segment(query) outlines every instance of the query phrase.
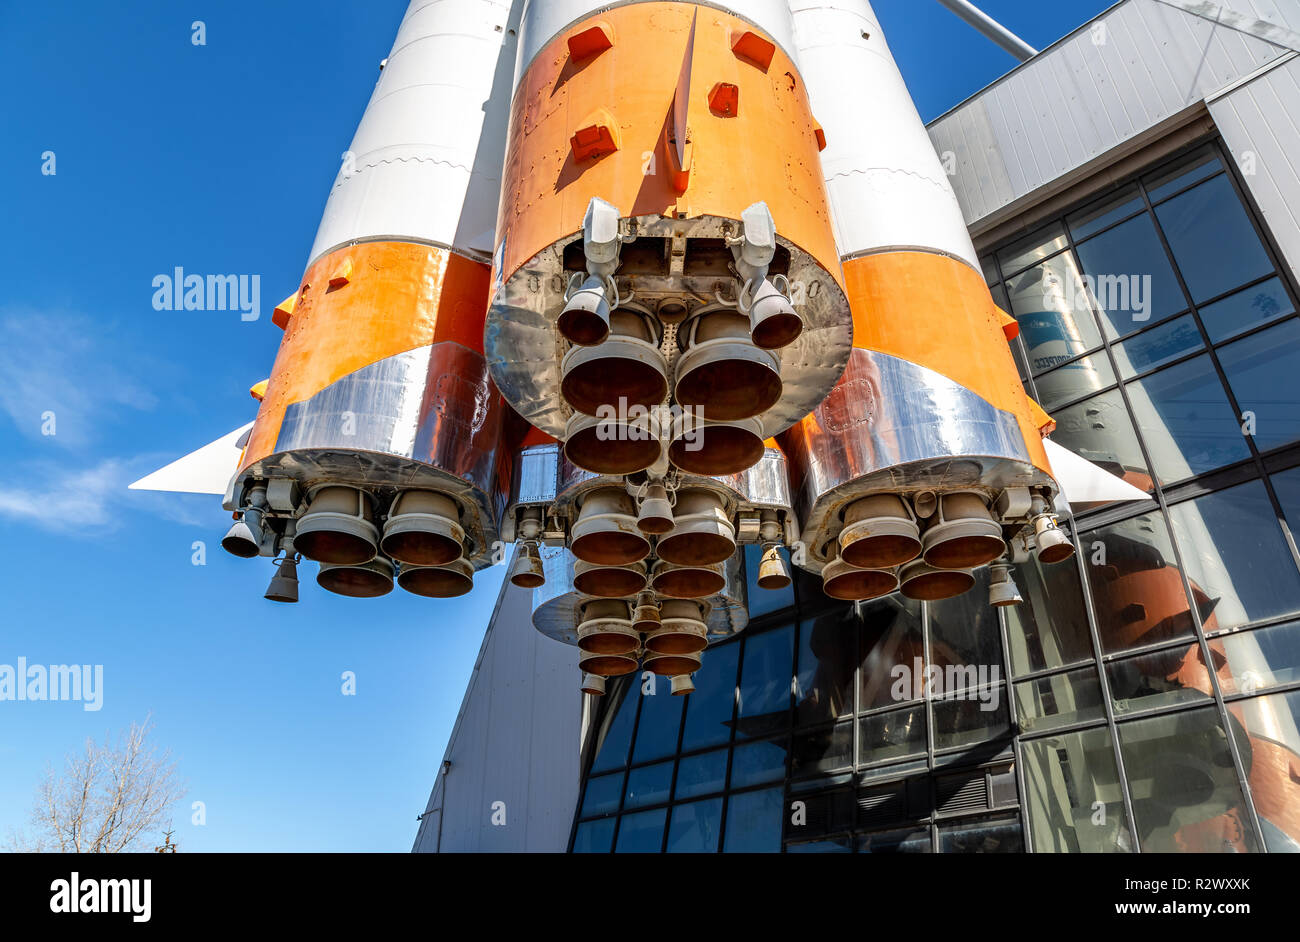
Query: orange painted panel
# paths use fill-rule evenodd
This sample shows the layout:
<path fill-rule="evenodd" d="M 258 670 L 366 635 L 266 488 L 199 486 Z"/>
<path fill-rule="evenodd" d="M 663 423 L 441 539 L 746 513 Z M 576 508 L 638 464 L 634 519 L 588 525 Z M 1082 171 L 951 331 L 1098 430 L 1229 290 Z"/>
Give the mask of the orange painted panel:
<path fill-rule="evenodd" d="M 767 201 L 780 234 L 816 258 L 838 280 L 840 273 L 812 115 L 798 69 L 778 47 L 766 71 L 732 52 L 732 39 L 754 27 L 719 9 L 682 3 L 644 2 L 603 11 L 599 21 L 613 28 L 619 41 L 598 56 L 581 61 L 571 58 L 568 40 L 593 28 L 593 19 L 576 24 L 545 47 L 525 73 L 514 97 L 498 232 L 506 240 L 501 271 L 507 278 L 538 252 L 580 230 L 589 199 L 597 196 L 617 206 L 623 215 L 715 215 L 736 220 L 752 202 Z M 665 141 L 692 22 L 697 13 L 687 124 L 692 156 L 686 192 L 676 193 Z M 617 152 L 576 160 L 569 142 L 602 109 L 613 118 Z M 744 107 L 732 116 L 712 113 L 709 92 L 721 82 L 733 86 Z"/>
<path fill-rule="evenodd" d="M 1002 317 L 981 275 L 962 262 L 946 256 L 923 252 L 888 252 L 845 261 L 844 275 L 853 318 L 854 346 L 884 353 L 921 365 L 958 382 L 998 408 L 1016 416 L 1035 467 L 1050 473 L 1037 418 L 1023 387 L 1003 329 Z"/>
<path fill-rule="evenodd" d="M 241 464 L 242 468 L 272 453 L 287 406 L 306 399 L 346 375 L 378 361 L 435 342 L 452 341 L 482 353 L 490 271 L 486 264 L 467 259 L 446 249 L 410 243 L 378 242 L 352 245 L 320 258 L 303 276 L 303 289 L 288 323 L 262 403 Z M 333 289 L 328 282 L 345 257 L 352 261 L 352 271 L 347 283 Z"/>

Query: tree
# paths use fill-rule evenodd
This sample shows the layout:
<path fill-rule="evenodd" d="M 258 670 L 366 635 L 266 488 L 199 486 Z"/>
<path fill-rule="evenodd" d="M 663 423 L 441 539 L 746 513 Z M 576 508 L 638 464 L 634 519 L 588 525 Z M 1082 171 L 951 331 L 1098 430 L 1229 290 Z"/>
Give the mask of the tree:
<path fill-rule="evenodd" d="M 160 753 L 147 741 L 153 725 L 147 716 L 143 724 L 134 724 L 113 743 L 107 736 L 102 746 L 87 737 L 84 753 L 67 755 L 61 775 L 48 765 L 30 819 L 31 833 L 12 836 L 9 842 L 11 850 L 34 852 L 118 853 L 146 850 L 170 819 L 170 809 L 186 795 L 186 785 L 179 779 L 169 750 Z"/>

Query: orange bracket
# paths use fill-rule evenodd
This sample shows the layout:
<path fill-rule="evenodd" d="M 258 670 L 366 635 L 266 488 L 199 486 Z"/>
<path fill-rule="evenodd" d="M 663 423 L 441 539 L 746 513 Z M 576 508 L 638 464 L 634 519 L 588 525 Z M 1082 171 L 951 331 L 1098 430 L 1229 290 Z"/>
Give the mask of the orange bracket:
<path fill-rule="evenodd" d="M 577 130 L 570 141 L 571 148 L 574 160 L 579 162 L 608 155 L 619 150 L 619 142 L 614 121 L 607 113 L 602 113 L 594 122 Z"/>
<path fill-rule="evenodd" d="M 1031 412 L 1031 420 L 1035 428 L 1037 428 L 1043 436 L 1049 435 L 1056 430 L 1057 424 L 1043 408 L 1033 399 L 1029 399 L 1029 403 Z"/>
<path fill-rule="evenodd" d="M 720 82 L 715 84 L 709 93 L 708 99 L 711 112 L 720 117 L 735 117 L 738 113 L 738 98 L 739 90 L 737 86 L 730 83 Z"/>
<path fill-rule="evenodd" d="M 250 387 L 249 392 L 252 397 L 259 402 L 263 400 L 269 384 L 269 379 L 265 379 Z"/>
<path fill-rule="evenodd" d="M 330 289 L 338 289 L 349 283 L 353 270 L 353 264 L 351 258 L 348 256 L 329 278 L 328 285 Z"/>
<path fill-rule="evenodd" d="M 593 57 L 612 47 L 614 43 L 614 36 L 612 27 L 603 22 L 599 22 L 571 36 L 567 41 L 570 57 L 573 61 L 582 61 Z"/>
<path fill-rule="evenodd" d="M 819 151 L 824 151 L 826 147 L 826 136 L 823 127 L 814 118 L 814 135 L 817 142 Z"/>
<path fill-rule="evenodd" d="M 1019 336 L 1020 330 L 1018 322 L 1014 317 L 1001 309 L 995 306 L 995 310 L 998 316 L 1003 333 L 1009 343 L 1014 340 Z"/>
<path fill-rule="evenodd" d="M 775 47 L 773 43 L 752 31 L 744 31 L 732 41 L 732 50 L 735 55 L 748 61 L 765 71 L 769 68 L 775 53 Z"/>
<path fill-rule="evenodd" d="M 299 296 L 299 292 L 295 292 L 275 307 L 272 316 L 272 322 L 282 330 L 286 330 L 295 308 Z"/>

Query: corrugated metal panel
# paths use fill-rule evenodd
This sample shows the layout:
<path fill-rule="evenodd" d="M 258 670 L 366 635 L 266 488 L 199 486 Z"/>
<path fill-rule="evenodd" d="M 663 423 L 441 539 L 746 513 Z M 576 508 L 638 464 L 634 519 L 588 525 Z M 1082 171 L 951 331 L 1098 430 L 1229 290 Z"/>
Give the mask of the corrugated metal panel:
<path fill-rule="evenodd" d="M 435 783 L 413 849 L 417 852 L 507 851 L 562 852 L 567 846 L 579 785 L 580 698 L 575 648 L 550 640 L 532 628 L 531 616 L 532 591 L 513 588 L 506 582 L 498 601 L 444 758 L 451 766 Z M 494 808 L 504 807 L 504 824 L 493 823 Z"/>
<path fill-rule="evenodd" d="M 966 221 L 975 229 L 999 212 L 1183 112 L 1286 53 L 1284 48 L 1153 0 L 1127 0 L 931 124 L 929 132 L 939 155 L 950 154 L 955 170 L 953 181 Z M 1257 0 L 1229 0 L 1223 6 L 1288 27 L 1300 20 L 1300 2 L 1268 3 Z"/>
<path fill-rule="evenodd" d="M 1210 103 L 1210 111 L 1228 147 L 1237 159 L 1247 185 L 1277 243 L 1295 275 L 1300 277 L 1300 58 L 1293 58 L 1284 64 L 1242 85 Z"/>

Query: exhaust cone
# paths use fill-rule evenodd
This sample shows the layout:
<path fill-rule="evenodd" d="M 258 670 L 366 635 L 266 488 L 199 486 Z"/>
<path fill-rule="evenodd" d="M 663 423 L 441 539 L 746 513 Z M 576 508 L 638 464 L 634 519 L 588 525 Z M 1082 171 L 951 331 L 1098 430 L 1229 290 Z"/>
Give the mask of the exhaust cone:
<path fill-rule="evenodd" d="M 220 543 L 222 548 L 233 555 L 242 558 L 252 558 L 259 555 L 259 545 L 255 538 L 250 527 L 242 519 L 234 522 Z"/>
<path fill-rule="evenodd" d="M 722 476 L 741 473 L 751 467 L 763 457 L 765 446 L 762 434 L 762 423 L 756 418 L 731 421 L 702 421 L 694 414 L 683 413 L 674 424 L 674 434 L 669 447 L 669 460 L 686 472 L 706 476 Z"/>
<path fill-rule="evenodd" d="M 922 601 L 937 601 L 962 595 L 974 586 L 975 579 L 972 573 L 960 570 L 940 569 L 931 566 L 923 560 L 917 560 L 904 566 L 900 572 L 901 591 L 904 596 L 910 599 Z"/>
<path fill-rule="evenodd" d="M 696 653 L 686 654 L 658 654 L 648 653 L 642 663 L 643 668 L 658 676 L 665 676 L 672 677 L 682 675 L 688 675 L 699 669 L 701 661 L 700 655 Z"/>
<path fill-rule="evenodd" d="M 847 601 L 862 601 L 882 597 L 891 593 L 898 588 L 898 578 L 893 572 L 880 570 L 860 569 L 853 566 L 842 559 L 837 558 L 828 563 L 823 571 L 823 590 L 829 597 Z"/>
<path fill-rule="evenodd" d="M 617 567 L 589 563 L 583 560 L 577 560 L 574 565 L 574 588 L 583 594 L 601 598 L 622 598 L 635 595 L 646 588 L 647 579 L 645 563 L 635 563 Z"/>
<path fill-rule="evenodd" d="M 648 539 L 638 530 L 631 497 L 623 489 L 611 487 L 593 490 L 583 497 L 578 517 L 571 530 L 571 550 L 578 559 L 594 564 L 609 566 L 625 566 L 639 561 L 649 555 L 650 547 Z"/>
<path fill-rule="evenodd" d="M 777 403 L 783 391 L 779 362 L 773 353 L 755 345 L 751 337 L 749 319 L 742 314 L 728 309 L 701 315 L 689 324 L 682 353 L 677 362 L 675 396 L 679 404 L 692 407 L 711 420 L 730 421 L 748 418 L 761 414 Z"/>
<path fill-rule="evenodd" d="M 721 592 L 725 586 L 725 577 L 722 564 L 713 564 L 706 566 L 683 566 L 662 560 L 654 565 L 653 586 L 655 591 L 669 598 L 678 599 L 695 599 L 706 598 Z"/>
<path fill-rule="evenodd" d="M 659 606 L 656 604 L 654 594 L 650 592 L 643 592 L 639 595 L 632 617 L 634 630 L 643 634 L 657 629 L 660 625 L 662 620 Z"/>
<path fill-rule="evenodd" d="M 568 300 L 556 323 L 557 329 L 570 342 L 579 346 L 589 346 L 601 344 L 609 334 L 610 311 L 604 278 L 592 275 L 586 278 L 579 288 Z"/>
<path fill-rule="evenodd" d="M 381 556 L 356 564 L 321 564 L 317 577 L 318 584 L 323 588 L 336 594 L 357 598 L 372 598 L 385 595 L 392 591 L 394 580 L 393 576 L 394 568 L 391 562 Z"/>
<path fill-rule="evenodd" d="M 535 543 L 529 542 L 523 542 L 519 546 L 516 556 L 511 568 L 510 577 L 511 583 L 518 587 L 531 589 L 541 587 L 545 582 L 545 572 Z"/>
<path fill-rule="evenodd" d="M 585 672 L 601 678 L 615 677 L 631 673 L 637 669 L 637 659 L 633 654 L 611 655 L 579 650 L 579 668 Z"/>
<path fill-rule="evenodd" d="M 1047 564 L 1054 564 L 1070 559 L 1075 553 L 1074 545 L 1068 536 L 1057 525 L 1050 515 L 1044 514 L 1034 519 L 1035 535 L 1038 559 Z"/>
<path fill-rule="evenodd" d="M 1014 581 L 1010 564 L 996 563 L 990 567 L 991 578 L 990 589 L 990 604 L 995 607 L 1007 607 L 1021 604 L 1023 600 Z"/>
<path fill-rule="evenodd" d="M 678 675 L 671 678 L 671 692 L 673 696 L 685 696 L 694 692 L 695 686 L 690 675 Z"/>
<path fill-rule="evenodd" d="M 792 580 L 789 570 L 777 544 L 772 543 L 764 546 L 758 572 L 757 585 L 764 590 L 781 590 L 786 588 L 791 584 Z"/>
<path fill-rule="evenodd" d="M 473 568 L 470 562 L 462 558 L 446 565 L 433 567 L 413 567 L 403 566 L 397 578 L 398 584 L 405 590 L 413 594 L 430 598 L 450 598 L 463 596 L 473 589 Z"/>
<path fill-rule="evenodd" d="M 336 565 L 360 565 L 376 556 L 379 532 L 373 521 L 373 513 L 368 496 L 359 489 L 347 486 L 326 486 L 312 498 L 308 510 L 298 522 L 294 543 L 295 550 L 308 559 Z"/>
<path fill-rule="evenodd" d="M 919 527 L 904 500 L 898 496 L 881 494 L 862 498 L 849 506 L 845 514 L 845 525 L 839 536 L 840 556 L 853 566 L 875 569 L 891 569 L 915 559 L 923 551 Z"/>
<path fill-rule="evenodd" d="M 595 696 L 603 696 L 606 691 L 606 681 L 604 677 L 589 673 L 584 673 L 582 680 L 581 689 L 583 693 Z"/>
<path fill-rule="evenodd" d="M 653 330 L 643 317 L 624 308 L 611 314 L 611 331 L 606 340 L 597 346 L 573 347 L 562 360 L 561 394 L 573 409 L 590 416 L 596 416 L 601 406 L 642 406 L 648 408 L 662 403 L 668 390 L 666 365 Z"/>
<path fill-rule="evenodd" d="M 633 421 L 626 421 L 616 418 L 597 418 L 577 412 L 569 418 L 567 425 L 564 452 L 569 461 L 581 469 L 597 474 L 618 476 L 632 474 L 649 468 L 662 457 L 663 446 L 659 437 L 657 421 L 647 414 Z"/>
<path fill-rule="evenodd" d="M 661 607 L 661 624 L 646 634 L 645 650 L 654 654 L 666 654 L 675 655 L 690 654 L 704 650 L 708 644 L 704 612 L 699 602 L 676 600 L 665 600 Z"/>
<path fill-rule="evenodd" d="M 459 508 L 455 501 L 444 495 L 426 491 L 404 491 L 395 499 L 383 530 L 383 537 L 380 546 L 384 554 L 403 564 L 414 566 L 437 566 L 453 562 L 461 556 L 465 533 L 459 522 Z"/>
<path fill-rule="evenodd" d="M 637 526 L 643 533 L 658 535 L 670 532 L 674 524 L 673 512 L 664 485 L 659 483 L 649 483 L 646 488 L 638 509 Z"/>
<path fill-rule="evenodd" d="M 700 567 L 725 562 L 736 550 L 735 531 L 721 498 L 709 491 L 687 489 L 678 492 L 674 528 L 659 540 L 656 553 L 663 560 L 683 566 Z"/>
<path fill-rule="evenodd" d="M 969 491 L 942 495 L 939 500 L 937 513 L 926 529 L 922 537 L 924 562 L 935 568 L 959 570 L 977 568 L 1001 557 L 1006 552 L 1001 527 L 993 517 L 982 497 Z"/>
<path fill-rule="evenodd" d="M 276 572 L 272 579 L 264 596 L 268 600 L 285 603 L 295 603 L 299 601 L 299 583 L 296 567 L 296 559 L 294 553 L 289 553 L 283 559 L 275 561 Z"/>
<path fill-rule="evenodd" d="M 611 600 L 594 600 L 582 604 L 578 632 L 578 646 L 582 651 L 605 655 L 632 655 L 640 648 L 639 634 L 632 628 L 627 602 Z"/>
<path fill-rule="evenodd" d="M 759 347 L 766 349 L 777 349 L 787 346 L 799 337 L 803 328 L 803 321 L 785 296 L 769 280 L 764 279 L 752 300 L 749 314 L 751 339 Z"/>

